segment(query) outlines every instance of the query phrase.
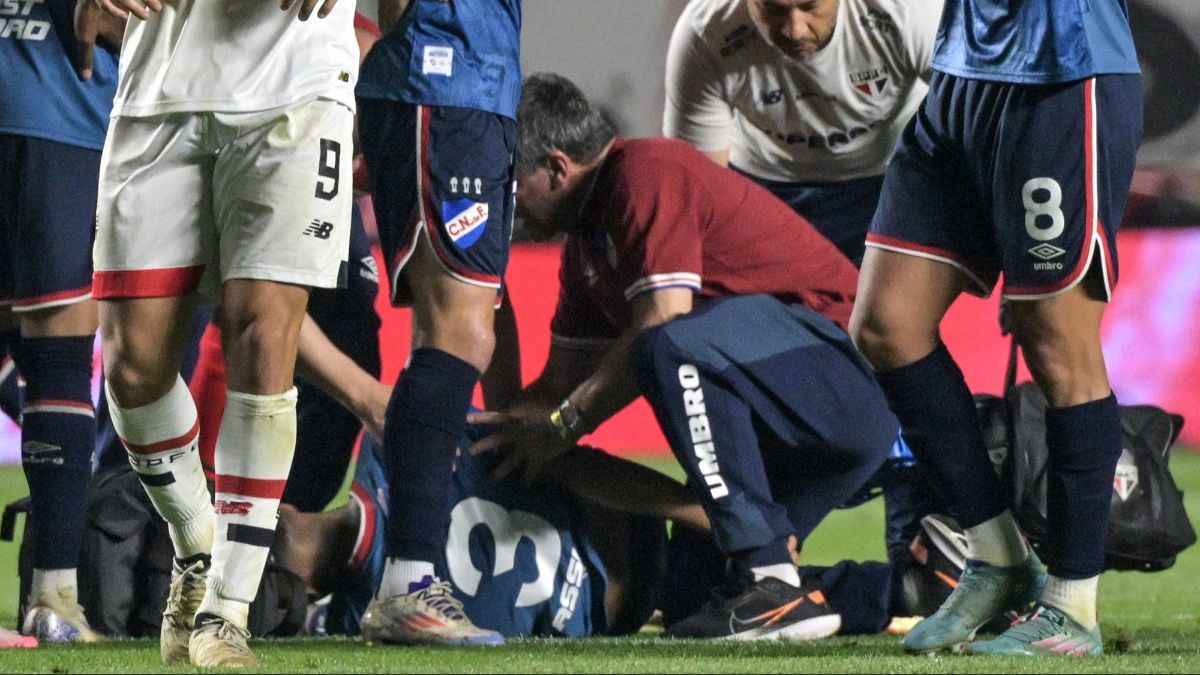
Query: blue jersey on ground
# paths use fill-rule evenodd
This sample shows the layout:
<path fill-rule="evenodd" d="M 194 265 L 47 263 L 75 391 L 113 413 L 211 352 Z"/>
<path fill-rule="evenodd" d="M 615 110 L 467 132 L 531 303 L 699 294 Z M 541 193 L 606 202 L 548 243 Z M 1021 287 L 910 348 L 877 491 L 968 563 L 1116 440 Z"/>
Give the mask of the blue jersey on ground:
<path fill-rule="evenodd" d="M 77 51 L 73 26 L 74 0 L 1 0 L 0 5 L 0 133 L 40 138 L 95 150 L 102 150 L 117 83 L 118 69 L 116 55 L 99 45 L 94 49 L 93 77 L 87 82 L 79 81 L 73 66 Z"/>
<path fill-rule="evenodd" d="M 1129 24 L 1126 0 L 947 0 L 936 40 L 932 65 L 935 70 L 967 78 L 1020 83 L 1040 84 L 1075 81 L 1102 74 L 1140 73 Z"/>
<path fill-rule="evenodd" d="M 374 46 L 362 67 L 356 93 L 358 98 L 391 100 L 413 104 L 477 109 L 515 119 L 521 86 L 520 52 L 521 0 L 413 0 L 400 24 Z"/>
<path fill-rule="evenodd" d="M 604 601 L 608 578 L 598 553 L 587 537 L 585 519 L 576 499 L 555 489 L 523 488 L 513 483 L 493 484 L 486 478 L 495 461 L 492 455 L 473 457 L 464 452 L 459 456 L 453 482 L 453 506 L 446 556 L 435 565 L 438 577 L 451 582 L 454 592 L 475 624 L 510 637 L 541 636 L 580 637 L 605 633 L 607 626 Z M 381 580 L 385 563 L 384 534 L 387 525 L 388 483 L 379 446 L 365 435 L 350 493 L 364 515 L 349 572 L 333 595 L 325 617 L 325 631 L 330 634 L 359 634 L 361 617 Z"/>

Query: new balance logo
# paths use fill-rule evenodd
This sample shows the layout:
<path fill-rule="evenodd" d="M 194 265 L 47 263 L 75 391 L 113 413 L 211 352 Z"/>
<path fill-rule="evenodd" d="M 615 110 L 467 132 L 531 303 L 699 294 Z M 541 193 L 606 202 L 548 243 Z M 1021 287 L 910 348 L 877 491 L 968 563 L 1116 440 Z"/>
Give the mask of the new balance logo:
<path fill-rule="evenodd" d="M 688 423 L 694 454 L 697 460 L 699 469 L 710 491 L 711 497 L 715 500 L 729 495 L 729 491 L 722 476 L 715 455 L 715 448 L 700 382 L 698 370 L 694 365 L 686 364 L 679 367 L 678 375 L 683 391 L 684 411 L 688 416 Z"/>
<path fill-rule="evenodd" d="M 314 219 L 306 228 L 302 233 L 306 236 L 312 236 L 324 240 L 329 239 L 334 227 L 332 223 L 318 219 Z"/>
<path fill-rule="evenodd" d="M 216 514 L 245 516 L 248 515 L 253 506 L 252 502 L 244 501 L 239 501 L 217 500 L 214 504 L 214 510 Z"/>

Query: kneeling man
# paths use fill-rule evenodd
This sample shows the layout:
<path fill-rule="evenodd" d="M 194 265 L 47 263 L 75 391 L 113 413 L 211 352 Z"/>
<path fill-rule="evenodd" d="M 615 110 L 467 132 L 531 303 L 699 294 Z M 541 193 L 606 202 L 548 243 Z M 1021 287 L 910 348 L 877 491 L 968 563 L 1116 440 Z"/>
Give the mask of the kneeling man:
<path fill-rule="evenodd" d="M 857 354 L 844 329 L 855 296 L 855 266 L 808 223 L 759 185 L 711 162 L 685 143 L 668 139 L 619 139 L 572 83 L 551 74 L 527 79 L 519 111 L 518 214 L 536 238 L 566 232 L 551 352 L 544 372 L 507 411 L 475 414 L 471 421 L 498 426 L 494 434 L 473 445 L 472 452 L 507 449 L 500 473 L 521 469 L 530 480 L 547 460 L 570 450 L 578 439 L 641 395 L 645 395 L 712 523 L 718 545 L 736 562 L 740 590 L 672 625 L 669 636 L 816 639 L 836 633 L 840 620 L 817 589 L 803 585 L 787 545 L 791 536 L 802 542 L 830 510 L 845 502 L 881 465 L 897 438 L 898 428 L 866 362 Z"/>

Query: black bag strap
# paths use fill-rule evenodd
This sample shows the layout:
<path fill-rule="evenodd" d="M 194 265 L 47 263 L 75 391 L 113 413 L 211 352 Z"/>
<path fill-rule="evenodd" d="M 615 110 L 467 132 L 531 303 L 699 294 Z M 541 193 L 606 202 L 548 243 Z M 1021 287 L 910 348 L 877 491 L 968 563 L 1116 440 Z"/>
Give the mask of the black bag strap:
<path fill-rule="evenodd" d="M 1008 359 L 1004 378 L 1003 397 L 1007 399 L 1014 390 L 1016 385 L 1020 349 L 1015 337 L 1011 337 Z"/>
<path fill-rule="evenodd" d="M 28 513 L 31 506 L 31 498 L 27 496 L 8 504 L 4 509 L 2 519 L 0 519 L 0 540 L 11 542 L 14 541 L 16 518 L 19 513 Z"/>

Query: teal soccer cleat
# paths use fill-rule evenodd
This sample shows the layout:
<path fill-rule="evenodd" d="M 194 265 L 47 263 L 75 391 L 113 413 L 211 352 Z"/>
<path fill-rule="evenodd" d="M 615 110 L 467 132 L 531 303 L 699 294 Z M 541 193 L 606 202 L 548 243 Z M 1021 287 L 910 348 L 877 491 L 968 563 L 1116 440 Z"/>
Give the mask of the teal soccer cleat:
<path fill-rule="evenodd" d="M 1099 626 L 1088 630 L 1056 608 L 1042 604 L 1033 612 L 1019 619 L 1003 634 L 993 639 L 974 643 L 966 647 L 971 654 L 1006 656 L 1062 655 L 1067 656 L 1100 655 L 1103 651 Z"/>
<path fill-rule="evenodd" d="M 919 623 L 904 637 L 902 644 L 905 650 L 911 653 L 931 653 L 945 650 L 956 651 L 973 638 L 977 630 L 999 615 L 1009 611 L 1022 612 L 1040 597 L 1047 577 L 1045 568 L 1032 552 L 1023 564 L 1011 567 L 999 567 L 969 559 L 955 590 L 936 612 Z"/>

